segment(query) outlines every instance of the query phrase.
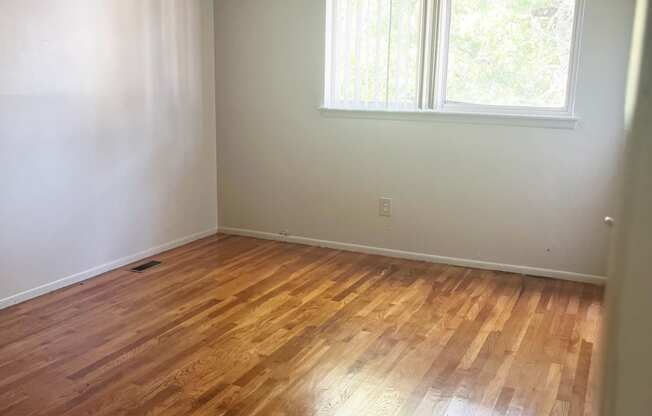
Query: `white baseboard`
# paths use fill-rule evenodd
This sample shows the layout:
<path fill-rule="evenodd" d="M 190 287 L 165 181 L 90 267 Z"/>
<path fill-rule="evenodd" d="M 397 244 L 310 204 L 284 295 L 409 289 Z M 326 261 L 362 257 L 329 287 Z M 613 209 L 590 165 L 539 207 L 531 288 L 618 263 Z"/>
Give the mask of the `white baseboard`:
<path fill-rule="evenodd" d="M 141 260 L 181 246 L 200 239 L 213 235 L 217 233 L 217 228 L 187 236 L 177 240 L 163 244 L 135 254 L 121 258 L 87 270 L 38 287 L 34 288 L 0 300 L 0 310 L 51 292 L 86 280 L 107 272 Z"/>
<path fill-rule="evenodd" d="M 479 269 L 508 272 L 534 276 L 553 278 L 563 280 L 601 285 L 605 284 L 606 278 L 601 276 L 517 265 L 504 264 L 477 260 L 456 258 L 390 249 L 347 243 L 292 236 L 242 229 L 226 227 L 219 227 L 220 233 L 243 236 L 315 246 L 330 248 L 340 250 L 379 255 L 390 257 L 407 259 Z"/>

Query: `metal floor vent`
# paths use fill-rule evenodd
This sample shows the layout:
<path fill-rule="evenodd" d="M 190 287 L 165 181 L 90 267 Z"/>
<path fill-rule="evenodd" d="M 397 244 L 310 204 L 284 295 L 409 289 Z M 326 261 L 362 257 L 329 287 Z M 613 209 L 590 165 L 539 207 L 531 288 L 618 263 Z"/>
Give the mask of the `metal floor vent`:
<path fill-rule="evenodd" d="M 142 264 L 131 269 L 129 270 L 132 272 L 138 273 L 142 273 L 152 268 L 160 265 L 162 263 L 159 261 L 149 261 L 149 262 Z"/>

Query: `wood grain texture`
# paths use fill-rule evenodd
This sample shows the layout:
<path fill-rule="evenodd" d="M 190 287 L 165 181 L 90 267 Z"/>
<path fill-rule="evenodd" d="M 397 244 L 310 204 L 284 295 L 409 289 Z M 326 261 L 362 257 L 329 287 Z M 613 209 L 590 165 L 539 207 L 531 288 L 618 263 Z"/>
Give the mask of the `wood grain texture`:
<path fill-rule="evenodd" d="M 591 415 L 592 357 L 601 320 L 602 290 L 598 286 L 447 266 L 218 234 L 157 256 L 163 265 L 139 275 L 121 269 L 0 312 L 0 415 L 26 415 L 273 415 Z"/>

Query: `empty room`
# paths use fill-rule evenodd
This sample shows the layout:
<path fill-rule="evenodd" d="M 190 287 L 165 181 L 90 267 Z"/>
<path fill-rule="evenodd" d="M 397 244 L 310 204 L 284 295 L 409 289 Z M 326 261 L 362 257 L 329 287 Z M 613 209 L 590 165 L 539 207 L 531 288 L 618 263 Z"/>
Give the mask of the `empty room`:
<path fill-rule="evenodd" d="M 648 0 L 0 0 L 0 415 L 5 416 L 327 416 L 650 416 L 652 407 L 652 6 Z"/>

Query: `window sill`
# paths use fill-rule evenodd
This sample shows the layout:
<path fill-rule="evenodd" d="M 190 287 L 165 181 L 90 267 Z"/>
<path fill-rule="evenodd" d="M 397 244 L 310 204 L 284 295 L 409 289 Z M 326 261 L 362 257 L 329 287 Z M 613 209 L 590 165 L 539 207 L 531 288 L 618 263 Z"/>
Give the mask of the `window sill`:
<path fill-rule="evenodd" d="M 575 129 L 579 121 L 577 117 L 566 115 L 528 115 L 470 112 L 437 111 L 427 110 L 377 110 L 343 109 L 320 107 L 319 110 L 323 117 L 332 118 L 371 119 L 382 120 L 415 121 L 482 124 L 560 129 Z"/>

